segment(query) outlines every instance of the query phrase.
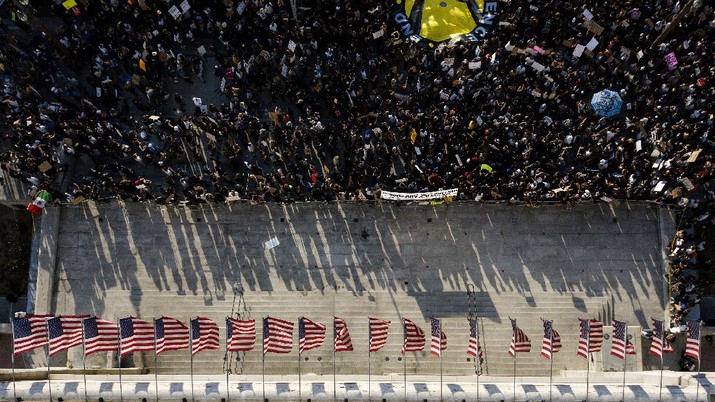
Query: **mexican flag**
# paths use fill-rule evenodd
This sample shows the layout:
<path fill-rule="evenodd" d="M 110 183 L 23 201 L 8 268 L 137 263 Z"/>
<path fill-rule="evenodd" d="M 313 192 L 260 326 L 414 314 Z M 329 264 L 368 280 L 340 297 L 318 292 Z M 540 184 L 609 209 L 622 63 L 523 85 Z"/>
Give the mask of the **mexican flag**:
<path fill-rule="evenodd" d="M 52 196 L 46 190 L 42 190 L 37 194 L 37 198 L 33 202 L 28 205 L 27 210 L 34 214 L 38 215 L 42 214 L 46 204 L 52 200 Z"/>

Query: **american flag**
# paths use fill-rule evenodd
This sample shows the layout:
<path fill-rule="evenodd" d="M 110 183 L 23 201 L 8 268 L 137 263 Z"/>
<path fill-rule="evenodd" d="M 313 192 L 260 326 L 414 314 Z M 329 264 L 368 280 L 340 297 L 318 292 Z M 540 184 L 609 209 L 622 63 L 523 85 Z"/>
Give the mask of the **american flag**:
<path fill-rule="evenodd" d="M 542 348 L 541 355 L 548 359 L 552 358 L 553 353 L 557 353 L 562 347 L 560 336 L 558 332 L 553 328 L 553 320 L 543 320 L 544 331 L 544 335 Z"/>
<path fill-rule="evenodd" d="M 269 353 L 285 354 L 291 352 L 293 343 L 293 330 L 294 324 L 291 322 L 269 316 L 263 319 L 263 346 L 264 354 Z"/>
<path fill-rule="evenodd" d="M 404 319 L 404 323 L 403 327 L 404 333 L 404 341 L 401 353 L 404 354 L 407 352 L 422 351 L 426 343 L 424 333 L 422 329 L 417 326 L 414 322 L 408 319 Z"/>
<path fill-rule="evenodd" d="M 481 347 L 479 344 L 479 339 L 477 323 L 476 319 L 468 319 L 470 328 L 469 343 L 467 351 L 467 354 L 471 356 L 479 359 L 480 363 L 483 359 L 483 352 Z"/>
<path fill-rule="evenodd" d="M 14 355 L 19 355 L 23 353 L 34 349 L 46 345 L 48 341 L 48 337 L 46 320 L 54 316 L 51 315 L 29 315 L 25 317 L 13 317 L 12 322 Z"/>
<path fill-rule="evenodd" d="M 317 348 L 323 345 L 325 338 L 326 327 L 322 324 L 314 322 L 302 316 L 299 320 L 299 354 L 309 350 Z"/>
<path fill-rule="evenodd" d="M 649 353 L 654 356 L 658 358 L 662 358 L 662 353 L 667 353 L 674 352 L 669 342 L 665 339 L 664 326 L 663 321 L 652 319 L 653 325 L 653 332 L 651 348 L 650 347 Z"/>
<path fill-rule="evenodd" d="M 158 355 L 166 351 L 187 349 L 189 346 L 189 334 L 188 327 L 183 323 L 177 319 L 170 317 L 162 317 L 154 321 L 156 345 L 156 354 Z"/>
<path fill-rule="evenodd" d="M 627 340 L 626 350 L 626 354 L 630 355 L 634 355 L 636 354 L 636 350 L 634 344 L 629 340 Z"/>
<path fill-rule="evenodd" d="M 512 336 L 508 352 L 509 356 L 515 357 L 516 353 L 526 353 L 530 352 L 531 346 L 530 340 L 526 334 L 517 326 L 515 319 L 510 319 L 512 326 Z"/>
<path fill-rule="evenodd" d="M 84 332 L 84 341 L 85 357 L 97 352 L 112 351 L 117 351 L 119 344 L 119 332 L 117 323 L 104 320 L 95 317 L 91 317 L 83 320 Z"/>
<path fill-rule="evenodd" d="M 612 343 L 611 354 L 617 358 L 624 359 L 627 352 L 627 341 L 626 337 L 627 329 L 627 324 L 621 321 L 613 320 L 612 324 L 613 328 Z"/>
<path fill-rule="evenodd" d="M 141 352 L 154 351 L 154 329 L 153 325 L 145 321 L 133 317 L 121 318 L 119 322 L 120 340 L 120 355 L 123 356 L 136 352 Z"/>
<path fill-rule="evenodd" d="M 197 317 L 190 320 L 191 336 L 192 356 L 204 350 L 219 350 L 219 328 L 217 323 L 206 317 Z"/>
<path fill-rule="evenodd" d="M 82 344 L 82 320 L 88 317 L 87 314 L 82 316 L 58 316 L 47 320 L 49 349 L 49 355 L 52 356 L 60 352 Z"/>
<path fill-rule="evenodd" d="M 447 349 L 447 339 L 446 335 L 443 331 L 440 319 L 431 318 L 430 322 L 431 330 L 431 342 L 430 353 L 435 356 L 440 357 L 443 351 Z"/>
<path fill-rule="evenodd" d="M 691 320 L 686 320 L 686 324 L 687 340 L 686 346 L 685 355 L 690 357 L 699 361 L 700 359 L 700 328 L 701 324 L 699 321 Z"/>
<path fill-rule="evenodd" d="M 388 338 L 388 331 L 391 321 L 384 321 L 379 319 L 375 317 L 369 317 L 369 352 L 375 352 L 379 350 L 384 347 L 387 342 Z"/>
<path fill-rule="evenodd" d="M 227 344 L 227 350 L 231 352 L 252 351 L 255 345 L 256 336 L 255 321 L 254 319 L 246 320 L 241 320 L 228 317 L 226 318 Z"/>
<path fill-rule="evenodd" d="M 350 335 L 347 326 L 346 322 L 342 319 L 334 316 L 334 337 L 335 341 L 334 350 L 336 352 L 353 351 L 353 348 Z"/>
<path fill-rule="evenodd" d="M 580 323 L 578 355 L 584 358 L 588 358 L 588 353 L 600 352 L 603 341 L 603 326 L 602 322 L 596 319 L 579 319 Z"/>

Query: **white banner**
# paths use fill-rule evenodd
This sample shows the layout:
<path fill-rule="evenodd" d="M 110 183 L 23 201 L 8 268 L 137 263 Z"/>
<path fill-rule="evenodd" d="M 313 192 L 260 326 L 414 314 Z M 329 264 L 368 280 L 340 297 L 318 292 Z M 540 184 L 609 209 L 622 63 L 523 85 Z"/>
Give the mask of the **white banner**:
<path fill-rule="evenodd" d="M 458 193 L 458 188 L 453 189 L 443 190 L 429 192 L 417 193 L 405 193 L 385 191 L 381 191 L 380 199 L 384 200 L 409 201 L 417 201 L 438 199 L 442 199 L 448 196 L 456 197 Z"/>

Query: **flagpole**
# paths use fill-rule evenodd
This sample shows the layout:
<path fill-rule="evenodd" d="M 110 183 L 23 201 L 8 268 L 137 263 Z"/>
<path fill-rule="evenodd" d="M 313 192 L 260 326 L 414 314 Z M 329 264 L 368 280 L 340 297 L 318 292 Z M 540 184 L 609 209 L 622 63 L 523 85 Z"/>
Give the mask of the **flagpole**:
<path fill-rule="evenodd" d="M 660 337 L 661 341 L 660 360 L 660 372 L 659 395 L 659 399 L 657 400 L 661 401 L 662 399 L 662 394 L 663 372 L 663 358 L 665 346 L 665 322 L 663 321 L 661 325 L 661 332 Z"/>
<path fill-rule="evenodd" d="M 333 324 L 333 395 L 334 393 L 333 401 L 336 402 L 337 397 L 336 396 L 336 332 L 335 317 L 334 315 Z"/>
<path fill-rule="evenodd" d="M 229 341 L 227 337 L 226 344 L 225 354 L 226 358 L 226 389 L 227 393 L 226 400 L 228 402 L 230 402 L 230 395 L 229 376 L 229 372 L 231 368 L 231 361 L 228 349 L 229 345 Z M 228 332 L 228 326 L 233 324 L 231 324 L 227 318 L 226 323 L 227 327 L 226 331 Z M 255 326 L 254 329 L 255 331 Z"/>
<path fill-rule="evenodd" d="M 87 390 L 86 373 L 86 361 L 85 338 L 84 323 L 84 319 L 82 319 L 82 352 L 83 374 L 84 390 L 85 402 L 88 402 Z"/>
<path fill-rule="evenodd" d="M 50 374 L 51 374 L 50 370 L 51 360 L 50 352 L 49 348 L 50 348 L 49 342 L 48 340 L 46 352 L 47 350 L 47 373 L 48 385 L 49 397 L 49 401 L 52 402 L 52 391 Z M 47 332 L 49 335 L 49 325 L 48 320 L 45 320 L 46 328 L 48 332 Z"/>
<path fill-rule="evenodd" d="M 300 340 L 301 336 L 300 329 L 303 328 L 303 317 L 300 317 L 298 322 L 299 324 L 299 335 L 298 356 L 298 383 L 299 399 L 298 397 L 299 402 L 300 402 L 302 398 L 301 379 L 301 354 L 302 350 L 300 346 Z"/>
<path fill-rule="evenodd" d="M 407 391 L 406 370 L 406 362 L 407 352 L 405 349 L 405 341 L 407 337 L 406 328 L 404 318 L 403 319 L 403 353 L 402 351 L 403 357 L 403 371 L 404 401 L 406 402 L 407 400 Z"/>
<path fill-rule="evenodd" d="M 156 331 L 156 319 L 154 319 L 155 334 L 154 339 L 154 348 L 155 352 L 154 359 L 154 367 L 155 387 L 155 391 L 156 401 L 159 401 L 158 384 L 157 362 L 157 352 Z"/>
<path fill-rule="evenodd" d="M 516 401 L 516 361 L 518 353 L 515 349 L 513 360 L 514 358 L 513 365 L 513 400 Z"/>
<path fill-rule="evenodd" d="M 587 328 L 588 328 L 587 335 L 587 341 L 586 356 L 587 362 L 586 393 L 586 402 L 590 401 L 589 400 L 590 372 L 590 333 L 591 319 L 587 318 L 588 325 Z"/>
<path fill-rule="evenodd" d="M 475 366 L 475 370 L 477 377 L 477 402 L 481 401 L 480 400 L 479 392 L 480 390 L 480 383 L 479 385 L 480 379 L 481 369 L 480 348 L 480 341 L 478 321 L 478 317 L 474 317 L 475 322 L 476 336 L 477 342 L 476 349 Z"/>
<path fill-rule="evenodd" d="M 368 346 L 367 350 L 368 370 L 368 402 L 371 402 L 371 352 L 370 347 L 371 337 L 370 318 L 368 315 Z"/>
<path fill-rule="evenodd" d="M 625 323 L 625 330 L 624 335 L 625 343 L 624 364 L 623 372 L 624 370 L 623 377 L 622 396 L 622 400 L 625 401 L 625 397 L 626 377 L 627 366 L 628 344 L 628 325 L 629 324 Z"/>
<path fill-rule="evenodd" d="M 443 375 L 442 354 L 442 321 L 440 318 L 440 332 L 439 337 L 440 341 L 439 348 L 439 353 L 440 373 L 440 401 L 443 401 Z"/>
<path fill-rule="evenodd" d="M 11 329 L 13 336 L 13 350 L 11 356 L 12 375 L 13 383 L 13 402 L 17 401 L 16 387 L 15 380 L 16 382 L 15 373 L 15 341 L 14 322 L 14 318 L 11 313 L 10 321 L 11 319 Z"/>
<path fill-rule="evenodd" d="M 555 357 L 554 349 L 553 330 L 553 326 L 552 326 L 550 334 L 550 349 L 551 347 L 550 356 L 550 372 L 549 393 L 549 401 L 551 402 L 552 400 L 553 378 L 553 361 Z"/>
<path fill-rule="evenodd" d="M 190 329 L 189 340 L 189 349 L 191 354 L 190 361 L 190 372 L 191 392 L 191 396 L 192 402 L 194 402 L 195 401 L 194 396 L 194 390 L 193 369 L 193 331 L 193 327 L 191 321 L 193 320 L 190 320 L 190 325 L 192 328 Z"/>
<path fill-rule="evenodd" d="M 267 329 L 266 327 L 265 329 L 266 321 L 265 317 L 262 317 L 262 327 L 263 325 L 262 331 L 264 335 L 262 344 L 263 348 L 262 353 L 262 391 L 263 401 L 265 402 L 266 398 L 265 397 L 265 346 L 266 338 L 265 336 Z"/>
<path fill-rule="evenodd" d="M 120 401 L 124 402 L 123 401 L 122 382 L 121 361 L 121 320 L 119 321 L 118 340 L 118 349 L 117 360 L 119 377 L 120 397 Z"/>
<path fill-rule="evenodd" d="M 513 400 L 516 401 L 516 359 L 518 354 L 516 349 L 516 345 L 514 346 L 513 363 Z M 510 320 L 512 324 L 512 342 L 516 343 L 516 325 L 515 320 L 513 320 L 509 317 Z"/>
<path fill-rule="evenodd" d="M 696 402 L 698 402 L 699 394 L 700 383 L 699 381 L 701 373 L 701 356 L 700 358 L 701 353 L 700 338 L 701 340 L 700 330 L 701 332 L 702 321 L 698 321 L 698 371 L 696 383 Z"/>
<path fill-rule="evenodd" d="M 407 354 L 406 350 L 403 354 L 403 376 L 404 396 L 404 401 L 406 402 L 407 400 L 407 390 L 406 371 L 406 352 Z"/>

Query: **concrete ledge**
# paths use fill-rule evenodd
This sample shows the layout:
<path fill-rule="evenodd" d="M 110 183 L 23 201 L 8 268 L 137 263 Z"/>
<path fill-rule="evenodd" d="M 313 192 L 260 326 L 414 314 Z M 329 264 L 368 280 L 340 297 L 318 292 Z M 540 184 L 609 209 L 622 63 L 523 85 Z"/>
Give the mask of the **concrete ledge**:
<path fill-rule="evenodd" d="M 573 384 L 557 379 L 550 385 L 547 378 L 539 378 L 540 382 L 522 382 L 518 379 L 514 388 L 513 378 L 503 377 L 495 381 L 487 381 L 484 377 L 477 387 L 477 377 L 460 377 L 446 378 L 441 382 L 433 377 L 426 381 L 409 378 L 407 382 L 391 377 L 373 377 L 370 382 L 350 376 L 340 376 L 333 382 L 332 376 L 304 376 L 299 383 L 297 376 L 271 376 L 262 381 L 260 376 L 195 376 L 193 382 L 183 376 L 160 376 L 156 383 L 153 375 L 124 377 L 121 385 L 115 377 L 92 376 L 87 379 L 85 388 L 82 376 L 59 380 L 53 377 L 50 384 L 44 381 L 21 381 L 14 383 L 0 383 L 0 399 L 9 399 L 17 396 L 26 401 L 48 399 L 51 390 L 53 398 L 62 398 L 68 401 L 84 399 L 85 392 L 89 400 L 138 400 L 143 399 L 176 400 L 189 399 L 205 401 L 226 399 L 255 400 L 356 400 L 462 401 L 473 400 L 496 401 L 540 401 L 544 400 L 563 401 L 601 400 L 606 401 L 641 401 L 645 400 L 703 402 L 708 401 L 710 397 L 706 389 L 696 384 L 685 386 L 666 385 L 659 387 L 658 382 L 638 383 L 627 382 L 625 388 L 620 384 L 604 384 L 593 382 L 588 388 L 583 384 Z"/>

